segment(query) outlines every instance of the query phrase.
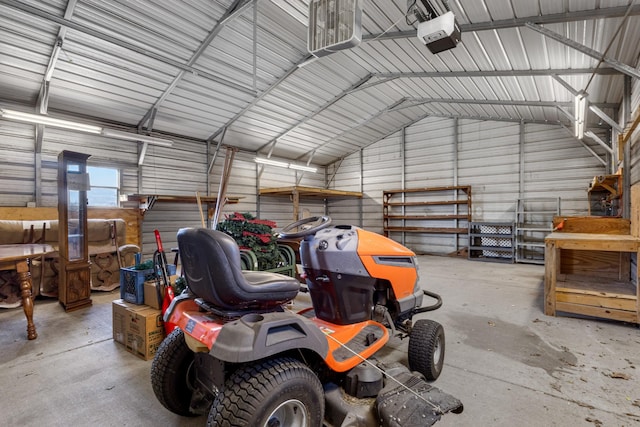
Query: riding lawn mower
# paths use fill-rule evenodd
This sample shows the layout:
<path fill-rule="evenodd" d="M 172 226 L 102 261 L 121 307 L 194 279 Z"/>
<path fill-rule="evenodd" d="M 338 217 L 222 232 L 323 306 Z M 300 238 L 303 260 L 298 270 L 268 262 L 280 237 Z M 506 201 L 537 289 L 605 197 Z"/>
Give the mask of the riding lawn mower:
<path fill-rule="evenodd" d="M 285 226 L 279 237 L 287 239 L 300 239 L 300 256 L 306 287 L 298 279 L 272 272 L 240 270 L 240 251 L 233 238 L 222 232 L 201 228 L 180 229 L 177 238 L 187 289 L 172 301 L 164 316 L 165 321 L 177 325 L 160 346 L 152 363 L 151 378 L 155 396 L 170 411 L 185 416 L 208 414 L 207 426 L 314 427 L 431 426 L 447 412 L 460 413 L 464 409 L 461 401 L 428 384 L 438 378 L 443 366 L 445 346 L 444 329 L 436 321 L 425 319 L 413 320 L 413 316 L 439 307 L 442 303 L 438 295 L 420 289 L 415 253 L 390 239 L 354 226 L 332 225 L 329 216 L 307 218 Z M 393 336 L 408 339 L 408 367 L 398 362 L 384 362 L 375 356 Z M 312 306 L 295 312 L 291 303 L 301 290 L 309 293 Z M 422 307 L 424 296 L 435 298 L 437 302 L 429 307 Z"/>

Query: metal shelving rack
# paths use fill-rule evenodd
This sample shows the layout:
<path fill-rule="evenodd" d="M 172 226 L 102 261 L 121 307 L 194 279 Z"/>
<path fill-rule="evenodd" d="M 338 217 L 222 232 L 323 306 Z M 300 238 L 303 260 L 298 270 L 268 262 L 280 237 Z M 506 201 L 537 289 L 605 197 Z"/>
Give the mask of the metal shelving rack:
<path fill-rule="evenodd" d="M 500 222 L 471 222 L 469 225 L 469 244 L 468 259 L 473 260 L 509 263 L 513 263 L 515 259 L 514 234 L 514 223 Z"/>
<path fill-rule="evenodd" d="M 544 240 L 545 236 L 553 231 L 553 216 L 560 216 L 560 197 L 553 198 L 518 198 L 517 202 L 515 220 L 515 248 L 516 262 L 523 263 L 544 264 L 544 257 L 545 245 Z"/>

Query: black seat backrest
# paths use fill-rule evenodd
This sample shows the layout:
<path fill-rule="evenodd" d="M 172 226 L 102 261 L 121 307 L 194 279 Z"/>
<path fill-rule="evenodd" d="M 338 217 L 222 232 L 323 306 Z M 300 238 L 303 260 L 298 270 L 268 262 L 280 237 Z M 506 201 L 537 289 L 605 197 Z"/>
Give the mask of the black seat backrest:
<path fill-rule="evenodd" d="M 199 297 L 221 308 L 232 309 L 244 305 L 246 301 L 246 296 L 242 291 L 238 282 L 243 283 L 242 275 L 240 260 L 240 251 L 235 241 L 231 236 L 215 230 L 189 228 L 180 230 L 177 235 L 178 243 L 184 275 L 191 291 Z"/>
<path fill-rule="evenodd" d="M 297 279 L 277 273 L 265 271 L 242 271 L 239 247 L 231 236 L 215 230 L 190 228 L 180 230 L 177 237 L 182 263 L 182 270 L 191 292 L 206 302 L 208 307 L 213 307 L 222 311 L 264 310 L 269 311 L 293 299 L 299 290 L 300 284 Z"/>

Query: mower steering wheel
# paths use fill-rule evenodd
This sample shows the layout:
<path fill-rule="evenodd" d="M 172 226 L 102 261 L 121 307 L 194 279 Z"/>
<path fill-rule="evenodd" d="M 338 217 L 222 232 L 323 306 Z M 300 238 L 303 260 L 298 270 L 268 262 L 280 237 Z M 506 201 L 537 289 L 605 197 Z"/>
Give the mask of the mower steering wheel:
<path fill-rule="evenodd" d="M 287 225 L 281 231 L 279 235 L 280 238 L 298 238 L 312 235 L 330 225 L 332 221 L 330 217 L 326 216 L 315 216 L 302 219 Z M 319 223 L 306 229 L 299 229 L 304 225 L 317 222 L 319 221 Z M 293 232 L 296 229 L 301 231 Z"/>

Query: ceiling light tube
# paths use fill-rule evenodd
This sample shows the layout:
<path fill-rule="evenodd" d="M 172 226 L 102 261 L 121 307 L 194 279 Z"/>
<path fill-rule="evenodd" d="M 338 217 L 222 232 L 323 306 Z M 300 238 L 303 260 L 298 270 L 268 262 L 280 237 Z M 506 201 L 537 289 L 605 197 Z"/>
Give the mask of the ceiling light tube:
<path fill-rule="evenodd" d="M 41 124 L 54 127 L 62 128 L 97 134 L 99 134 L 103 131 L 101 127 L 75 122 L 60 119 L 56 119 L 45 115 L 31 114 L 18 111 L 4 109 L 0 109 L 0 116 L 8 120 L 12 120 L 36 124 Z"/>
<path fill-rule="evenodd" d="M 317 168 L 308 166 L 291 163 L 290 165 L 289 163 L 289 168 L 291 169 L 315 173 L 317 172 Z"/>
<path fill-rule="evenodd" d="M 575 125 L 575 129 L 574 136 L 578 139 L 582 140 L 584 138 L 586 125 L 587 113 L 587 98 L 585 92 L 580 92 L 575 96 L 574 105 Z"/>
<path fill-rule="evenodd" d="M 49 82 L 56 67 L 56 65 L 61 49 L 62 44 L 62 40 L 59 39 L 54 47 L 44 78 L 45 81 Z"/>
<path fill-rule="evenodd" d="M 290 166 L 289 163 L 282 161 L 272 160 L 272 159 L 256 157 L 254 160 L 257 163 L 263 164 L 280 167 L 287 168 Z"/>
<path fill-rule="evenodd" d="M 103 136 L 107 137 L 111 137 L 124 140 L 137 141 L 155 145 L 170 147 L 174 145 L 172 140 L 153 137 L 145 135 L 141 135 L 137 134 L 110 129 L 104 128 L 101 132 Z"/>

